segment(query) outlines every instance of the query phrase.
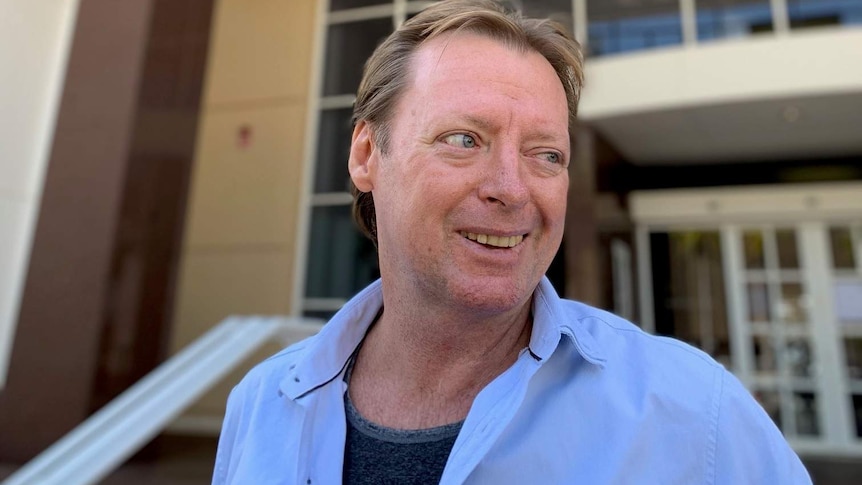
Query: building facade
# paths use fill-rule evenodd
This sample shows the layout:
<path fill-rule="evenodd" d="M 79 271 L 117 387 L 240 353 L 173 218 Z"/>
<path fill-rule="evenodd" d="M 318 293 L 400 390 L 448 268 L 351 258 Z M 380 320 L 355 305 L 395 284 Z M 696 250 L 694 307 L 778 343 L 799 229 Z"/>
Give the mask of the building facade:
<path fill-rule="evenodd" d="M 30 457 L 149 369 L 229 315 L 277 313 L 326 318 L 378 274 L 374 247 L 352 226 L 347 168 L 353 98 L 364 61 L 383 37 L 430 2 L 398 0 L 198 0 L 137 2 L 138 10 L 103 0 L 81 0 L 68 48 L 68 61 L 50 147 L 38 220 L 30 237 L 28 270 L 21 272 L 18 310 L 0 328 L 0 359 L 9 365 L 0 399 L 0 434 L 8 437 L 29 426 L 43 430 L 38 436 L 3 442 L 0 460 Z M 566 235 L 549 275 L 560 293 L 618 312 L 651 331 L 680 338 L 704 349 L 738 375 L 804 457 L 862 457 L 862 134 L 862 0 L 525 0 L 510 2 L 528 15 L 554 18 L 569 27 L 585 48 L 587 76 L 571 165 Z M 172 432 L 216 434 L 227 394 L 242 368 L 175 422 Z M 56 385 L 66 390 L 65 411 L 56 416 Z M 125 30 L 105 27 L 108 15 L 127 20 Z M 102 68 L 107 59 L 116 67 L 109 75 Z"/>

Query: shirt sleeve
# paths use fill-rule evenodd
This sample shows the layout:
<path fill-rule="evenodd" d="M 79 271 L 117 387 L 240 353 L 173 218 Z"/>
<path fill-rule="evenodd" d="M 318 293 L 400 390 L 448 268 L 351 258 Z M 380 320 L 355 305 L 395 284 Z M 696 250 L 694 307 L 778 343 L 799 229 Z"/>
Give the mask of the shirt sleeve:
<path fill-rule="evenodd" d="M 723 377 L 718 398 L 718 404 L 714 419 L 713 477 L 707 477 L 706 483 L 722 484 L 811 484 L 811 478 L 797 455 L 790 447 L 779 430 L 762 407 L 732 374 L 723 370 Z"/>
<path fill-rule="evenodd" d="M 237 437 L 240 418 L 239 399 L 237 396 L 238 391 L 235 387 L 231 392 L 227 401 L 226 411 L 220 434 L 212 480 L 212 485 L 225 485 L 229 483 L 229 474 L 234 453 L 234 447 Z"/>

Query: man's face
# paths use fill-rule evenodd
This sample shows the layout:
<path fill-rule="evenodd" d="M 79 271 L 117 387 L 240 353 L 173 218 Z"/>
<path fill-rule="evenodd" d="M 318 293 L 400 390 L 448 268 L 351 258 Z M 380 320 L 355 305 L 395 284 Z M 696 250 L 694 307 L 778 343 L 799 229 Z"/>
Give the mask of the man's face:
<path fill-rule="evenodd" d="M 372 191 L 376 209 L 381 271 L 385 285 L 445 307 L 489 315 L 514 310 L 526 304 L 559 247 L 563 232 L 570 153 L 566 96 L 552 66 L 537 52 L 517 52 L 490 38 L 467 33 L 445 35 L 424 44 L 414 56 L 410 81 L 390 120 L 390 144 L 385 155 L 375 145 L 367 158 L 367 171 L 357 178 L 351 165 L 358 188 Z"/>

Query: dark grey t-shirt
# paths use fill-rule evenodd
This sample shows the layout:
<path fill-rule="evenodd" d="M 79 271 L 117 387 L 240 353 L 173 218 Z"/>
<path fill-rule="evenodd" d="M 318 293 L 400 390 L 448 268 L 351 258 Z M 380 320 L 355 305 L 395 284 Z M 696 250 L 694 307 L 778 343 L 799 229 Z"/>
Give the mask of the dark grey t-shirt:
<path fill-rule="evenodd" d="M 459 422 L 434 428 L 415 430 L 394 429 L 376 424 L 362 417 L 353 405 L 349 397 L 349 393 L 345 392 L 344 398 L 347 426 L 344 456 L 343 481 L 345 485 L 371 484 L 375 485 L 396 484 L 439 484 L 446 462 L 463 423 Z M 353 366 L 350 362 L 345 380 L 349 380 L 349 376 Z"/>

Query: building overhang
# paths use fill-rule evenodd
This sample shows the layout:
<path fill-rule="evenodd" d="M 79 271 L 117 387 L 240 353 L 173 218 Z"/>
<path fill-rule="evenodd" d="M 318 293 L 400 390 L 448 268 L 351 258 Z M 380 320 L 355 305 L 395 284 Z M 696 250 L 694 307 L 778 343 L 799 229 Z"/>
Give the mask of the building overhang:
<path fill-rule="evenodd" d="M 580 118 L 601 133 L 632 163 L 649 165 L 852 156 L 862 154 L 862 63 L 854 61 L 862 47 L 862 28 L 825 28 L 776 36 L 771 35 L 589 60 L 586 69 L 587 80 L 580 108 Z"/>

